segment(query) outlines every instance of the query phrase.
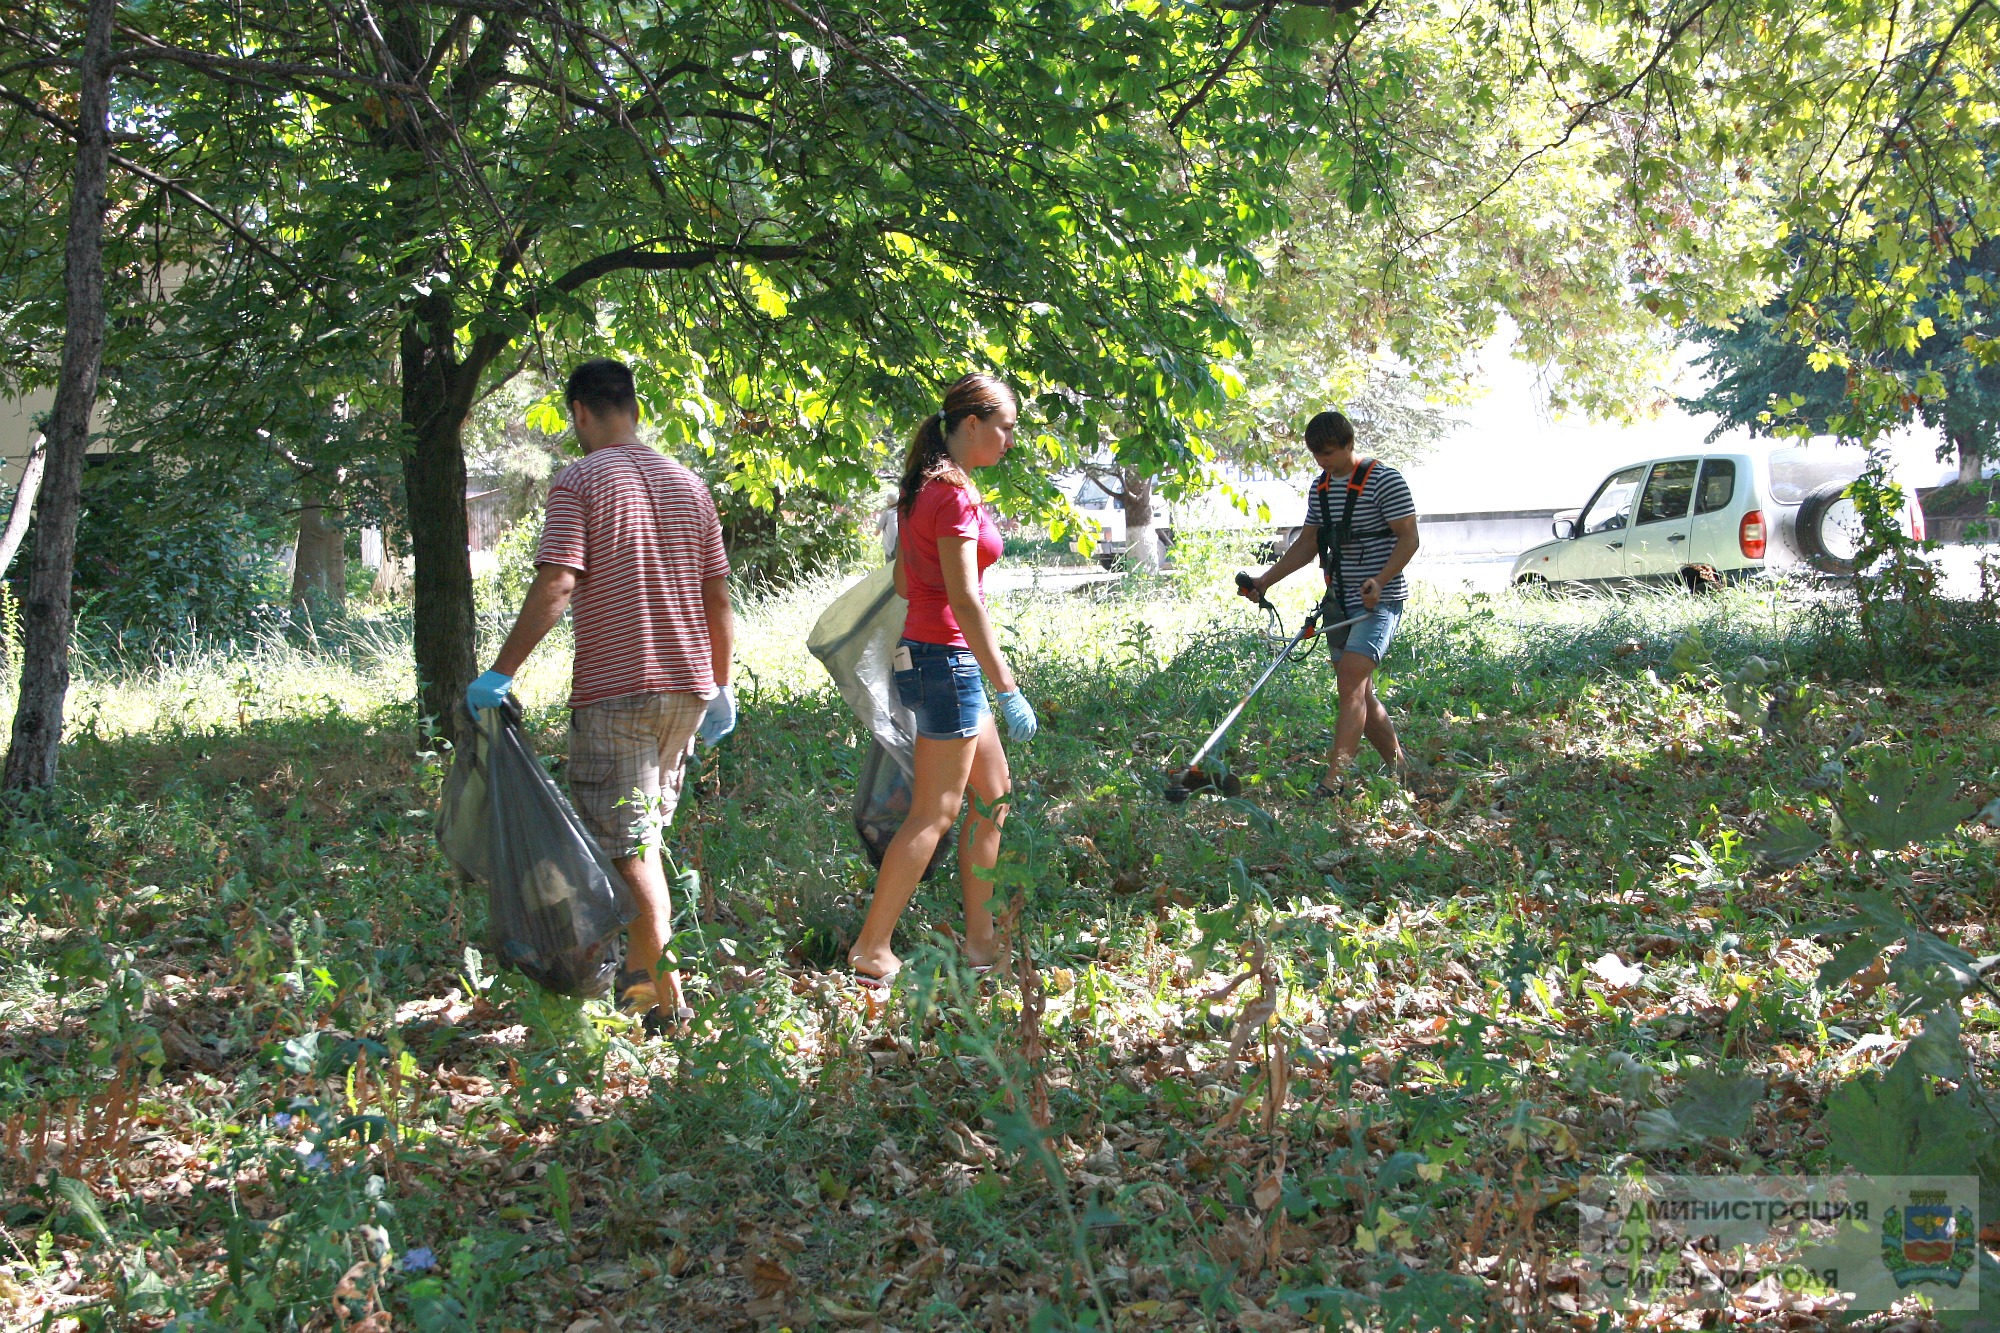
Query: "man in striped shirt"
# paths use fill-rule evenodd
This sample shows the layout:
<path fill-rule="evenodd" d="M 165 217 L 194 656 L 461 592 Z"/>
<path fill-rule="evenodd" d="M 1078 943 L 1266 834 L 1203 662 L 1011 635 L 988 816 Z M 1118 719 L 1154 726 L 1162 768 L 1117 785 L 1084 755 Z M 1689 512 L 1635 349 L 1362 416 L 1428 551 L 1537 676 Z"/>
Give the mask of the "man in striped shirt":
<path fill-rule="evenodd" d="M 1360 615 L 1361 622 L 1327 636 L 1337 656 L 1338 716 L 1325 774 L 1315 786 L 1317 796 L 1335 798 L 1364 736 L 1399 780 L 1407 780 L 1407 763 L 1391 720 L 1376 694 L 1371 680 L 1398 628 L 1409 588 L 1402 572 L 1419 547 L 1416 511 L 1407 483 L 1396 469 L 1376 459 L 1357 459 L 1352 422 L 1339 412 L 1321 412 L 1307 424 L 1306 445 L 1322 472 L 1313 485 L 1304 524 L 1288 550 L 1266 571 L 1238 590 L 1255 601 L 1270 587 L 1318 557 L 1328 584 L 1326 623 L 1337 623 Z"/>
<path fill-rule="evenodd" d="M 569 608 L 575 642 L 568 769 L 573 805 L 631 888 L 637 907 L 618 988 L 623 1005 L 646 1015 L 649 1028 L 684 1024 L 692 1015 L 683 1002 L 676 961 L 668 950 L 673 909 L 657 846 L 647 845 L 646 827 L 665 828 L 678 802 L 685 765 L 697 737 L 713 746 L 735 726 L 735 705 L 729 684 L 734 626 L 726 580 L 729 568 L 711 495 L 696 474 L 639 441 L 634 380 L 628 367 L 600 359 L 577 367 L 565 390 L 573 424 L 586 456 L 556 475 L 548 497 L 534 583 L 494 666 L 467 691 L 473 709 L 500 705 L 526 657 Z"/>

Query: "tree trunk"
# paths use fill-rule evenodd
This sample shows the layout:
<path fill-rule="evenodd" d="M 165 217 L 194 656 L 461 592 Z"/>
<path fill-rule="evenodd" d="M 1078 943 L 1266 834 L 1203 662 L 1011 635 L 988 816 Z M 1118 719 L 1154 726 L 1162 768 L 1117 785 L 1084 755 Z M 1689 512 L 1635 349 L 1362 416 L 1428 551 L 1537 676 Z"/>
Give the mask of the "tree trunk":
<path fill-rule="evenodd" d="M 434 292 L 418 299 L 401 333 L 402 419 L 408 438 L 403 468 L 414 568 L 414 653 L 418 677 L 420 725 L 425 743 L 456 738 L 456 707 L 475 675 L 476 630 L 465 504 L 466 474 L 461 432 L 472 403 L 481 368 L 454 359 L 455 323 L 449 292 Z"/>
<path fill-rule="evenodd" d="M 1958 461 L 1958 483 L 1968 485 L 1981 481 L 1983 454 L 1978 441 L 1970 438 L 1955 439 Z M 4 561 L 0 561 L 0 573 L 4 573 Z"/>
<path fill-rule="evenodd" d="M 1153 500 L 1153 484 L 1150 478 L 1132 466 L 1121 466 L 1120 482 L 1123 493 L 1120 502 L 1126 525 L 1126 542 L 1125 559 L 1128 567 L 1154 572 L 1160 571 L 1163 561 L 1163 551 L 1154 527 Z"/>
<path fill-rule="evenodd" d="M 47 451 L 45 438 L 39 435 L 24 465 L 23 473 L 14 495 L 4 532 L 0 532 L 0 579 L 4 579 L 28 529 L 45 469 Z"/>
<path fill-rule="evenodd" d="M 345 605 L 346 568 L 344 531 L 331 516 L 338 513 L 327 505 L 323 483 L 309 476 L 302 483 L 302 499 L 290 597 L 291 605 L 311 611 L 328 609 L 343 610 Z"/>
<path fill-rule="evenodd" d="M 47 467 L 35 508 L 36 532 L 24 620 L 22 678 L 2 784 L 9 791 L 46 787 L 55 780 L 69 675 L 72 579 L 83 465 L 96 398 L 105 334 L 102 240 L 108 155 L 108 109 L 111 72 L 111 37 L 117 0 L 90 0 L 79 70 L 77 141 L 66 249 L 66 329 L 57 393 L 46 434 Z"/>
<path fill-rule="evenodd" d="M 410 574 L 408 557 L 394 553 L 385 530 L 383 555 L 371 589 L 371 598 L 392 602 L 400 600 L 410 592 L 412 580 Z"/>

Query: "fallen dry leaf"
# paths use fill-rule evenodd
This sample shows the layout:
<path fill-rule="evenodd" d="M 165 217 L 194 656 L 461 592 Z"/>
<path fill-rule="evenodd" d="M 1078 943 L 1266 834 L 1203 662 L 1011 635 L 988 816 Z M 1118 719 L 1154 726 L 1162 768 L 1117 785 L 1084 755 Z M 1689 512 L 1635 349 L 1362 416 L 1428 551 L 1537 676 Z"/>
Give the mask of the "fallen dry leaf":
<path fill-rule="evenodd" d="M 795 1276 L 779 1262 L 764 1256 L 755 1256 L 745 1260 L 744 1273 L 757 1297 L 770 1297 L 789 1289 L 795 1282 Z"/>

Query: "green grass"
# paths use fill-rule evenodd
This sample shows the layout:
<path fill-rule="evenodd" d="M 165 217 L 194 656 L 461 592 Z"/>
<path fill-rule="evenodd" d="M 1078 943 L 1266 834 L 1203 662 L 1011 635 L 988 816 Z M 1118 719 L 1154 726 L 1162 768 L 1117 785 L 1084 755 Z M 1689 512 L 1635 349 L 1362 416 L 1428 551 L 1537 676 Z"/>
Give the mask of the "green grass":
<path fill-rule="evenodd" d="M 1070 1328 L 1108 1311 L 1120 1327 L 1276 1327 L 1344 1300 L 1363 1324 L 1541 1326 L 1582 1178 L 1638 1159 L 1661 1171 L 1826 1168 L 1825 1097 L 1912 1034 L 1890 985 L 1819 989 L 1811 924 L 1845 913 L 1835 891 L 1892 883 L 1971 954 L 1990 954 L 1996 844 L 1980 825 L 1876 863 L 1825 853 L 1792 870 L 1759 870 L 1745 845 L 1777 811 L 1811 811 L 1813 780 L 1847 740 L 1962 778 L 1982 803 L 2000 786 L 2000 733 L 1984 688 L 1867 684 L 1841 607 L 1762 591 L 1568 600 L 1419 594 L 1380 687 L 1425 771 L 1414 796 L 1377 777 L 1346 807 L 1305 802 L 1334 718 L 1324 655 L 1288 669 L 1256 705 L 1227 756 L 1244 798 L 1165 805 L 1159 786 L 1253 677 L 1266 645 L 1217 570 L 1002 599 L 997 616 L 1045 730 L 1011 754 L 1018 790 L 1002 874 L 1031 974 L 976 984 L 949 963 L 956 890 L 946 875 L 921 890 L 899 936 L 911 984 L 874 1009 L 827 971 L 858 923 L 873 879 L 845 822 L 857 759 L 854 725 L 802 643 L 834 583 L 750 605 L 742 616 L 742 726 L 696 773 L 672 836 L 704 883 L 679 940 L 710 1035 L 691 1046 L 646 1042 L 602 1007 L 546 998 L 476 956 L 484 905 L 446 872 L 430 833 L 445 758 L 414 750 L 406 635 L 388 622 L 135 662 L 87 660 L 60 792 L 7 825 L 0 851 L 1 1313 L 120 1327 L 334 1328 L 386 1309 L 400 1328 L 561 1329 L 600 1313 L 628 1328 Z M 1704 1069 L 1757 1078 L 1756 1112 L 1739 1135 L 1647 1146 L 1644 1127 Z M 1805 689 L 1811 712 L 1793 737 L 1763 738 L 1728 709 L 1722 684 L 1755 654 Z M 567 648 L 552 640 L 519 683 L 541 752 L 562 752 Z M 1990 1059 L 2000 1011 L 1976 995 L 1963 1011 L 1969 1046 Z M 1590 968 L 1609 953 L 1643 973 L 1621 989 Z M 1690 628 L 1705 647 L 1691 675 L 1673 669 Z"/>

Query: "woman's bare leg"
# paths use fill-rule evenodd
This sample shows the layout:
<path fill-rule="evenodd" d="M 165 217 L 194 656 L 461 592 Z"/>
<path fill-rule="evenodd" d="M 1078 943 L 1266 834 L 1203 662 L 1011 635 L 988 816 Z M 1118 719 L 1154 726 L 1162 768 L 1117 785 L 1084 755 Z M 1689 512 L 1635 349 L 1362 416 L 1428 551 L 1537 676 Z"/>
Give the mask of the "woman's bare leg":
<path fill-rule="evenodd" d="M 997 954 L 993 917 L 987 905 L 992 895 L 992 873 L 998 858 L 1002 825 L 1007 814 L 1006 800 L 1011 790 L 1010 770 L 994 719 L 989 713 L 982 723 L 969 776 L 969 789 L 974 799 L 960 836 L 960 869 L 966 919 L 965 958 L 972 966 L 990 966 Z"/>
<path fill-rule="evenodd" d="M 948 833 L 960 810 L 963 795 L 974 764 L 979 738 L 931 738 L 919 736 L 915 742 L 912 808 L 884 855 L 873 899 L 859 935 L 849 954 L 849 964 L 866 975 L 886 979 L 901 967 L 891 947 L 893 931 L 940 839 Z"/>

